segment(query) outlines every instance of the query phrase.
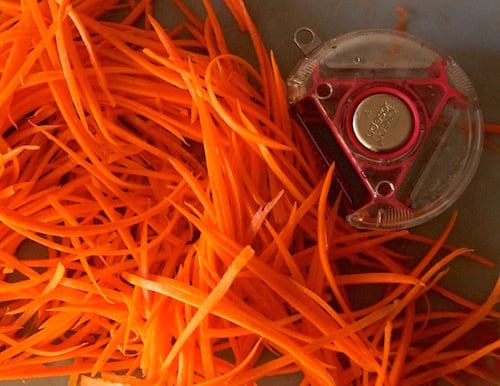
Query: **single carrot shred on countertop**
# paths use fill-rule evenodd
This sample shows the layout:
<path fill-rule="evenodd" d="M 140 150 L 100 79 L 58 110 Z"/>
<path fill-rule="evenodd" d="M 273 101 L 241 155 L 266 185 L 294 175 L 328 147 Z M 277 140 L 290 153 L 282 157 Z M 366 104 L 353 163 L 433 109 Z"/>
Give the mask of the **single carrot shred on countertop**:
<path fill-rule="evenodd" d="M 394 29 L 401 31 L 406 31 L 407 27 L 408 19 L 408 12 L 404 7 L 400 6 L 395 6 L 395 10 L 399 15 L 400 17 L 397 23 L 395 24 Z"/>
<path fill-rule="evenodd" d="M 0 380 L 68 376 L 70 385 L 252 385 L 264 377 L 301 372 L 304 385 L 420 385 L 466 378 L 492 382 L 499 376 L 500 339 L 498 333 L 500 277 L 482 304 L 452 292 L 440 283 L 452 261 L 460 258 L 491 269 L 491 261 L 445 244 L 456 215 L 436 241 L 406 232 L 355 231 L 337 213 L 338 203 L 327 199 L 335 165 L 326 172 L 313 158 L 308 136 L 288 116 L 285 88 L 274 57 L 269 54 L 242 0 L 224 1 L 240 29 L 249 33 L 258 63 L 257 68 L 230 52 L 211 1 L 203 1 L 208 16 L 200 18 L 180 0 L 175 1 L 186 20 L 167 32 L 152 18 L 150 1 L 87 1 L 23 0 L 19 2 L 0 2 L 0 371 Z M 390 246 L 396 243 L 417 245 L 426 252 L 409 254 Z M 433 308 L 431 297 L 453 305 L 448 309 Z M 407 16 L 404 8 L 396 8 L 402 16 L 397 28 L 405 28 Z M 498 125 L 486 125 L 487 132 L 499 134 Z M 115 13 L 127 15 L 121 19 L 108 20 Z"/>
<path fill-rule="evenodd" d="M 492 124 L 486 123 L 485 126 L 485 132 L 491 134 L 500 134 L 500 124 Z"/>

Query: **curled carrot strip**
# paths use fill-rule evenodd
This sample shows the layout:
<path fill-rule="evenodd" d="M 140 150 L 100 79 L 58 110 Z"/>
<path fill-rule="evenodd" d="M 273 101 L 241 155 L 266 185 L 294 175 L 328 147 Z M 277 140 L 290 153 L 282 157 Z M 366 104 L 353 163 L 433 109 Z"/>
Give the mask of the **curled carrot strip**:
<path fill-rule="evenodd" d="M 408 14 L 407 10 L 403 7 L 402 6 L 398 6 L 394 8 L 397 13 L 398 13 L 400 18 L 394 27 L 394 29 L 401 31 L 406 31 L 407 27 L 408 18 Z"/>

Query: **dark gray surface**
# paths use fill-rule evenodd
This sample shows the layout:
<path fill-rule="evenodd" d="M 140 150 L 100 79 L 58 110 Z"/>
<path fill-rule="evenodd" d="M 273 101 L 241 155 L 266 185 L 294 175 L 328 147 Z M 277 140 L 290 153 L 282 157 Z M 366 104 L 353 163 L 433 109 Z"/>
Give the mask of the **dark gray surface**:
<path fill-rule="evenodd" d="M 356 29 L 393 26 L 399 18 L 393 7 L 403 5 L 409 12 L 408 32 L 427 40 L 453 57 L 467 73 L 477 89 L 486 121 L 500 123 L 500 0 L 494 0 L 341 0 L 247 0 L 248 7 L 268 47 L 273 50 L 285 77 L 302 55 L 292 42 L 293 32 L 301 26 L 310 26 L 324 40 Z M 477 174 L 468 189 L 453 207 L 434 221 L 418 228 L 419 232 L 436 235 L 447 221 L 452 210 L 459 209 L 459 218 L 450 240 L 455 245 L 472 247 L 480 254 L 500 264 L 500 155 L 485 149 Z M 445 280 L 460 293 L 468 294 L 472 299 L 481 300 L 492 286 L 493 281 L 500 271 L 487 271 L 463 262 L 457 262 Z M 219 11 L 227 30 L 230 45 L 235 52 L 244 55 L 248 52 L 249 45 L 237 31 L 236 26 L 230 20 L 220 0 L 212 1 Z M 157 0 L 156 16 L 167 25 L 171 25 L 180 17 L 168 0 Z M 55 386 L 66 384 L 61 380 L 42 380 L 38 381 L 18 381 L 0 382 L 0 386 L 17 385 Z M 290 379 L 266 381 L 263 385 L 291 385 Z M 187 1 L 199 5 L 201 0 Z"/>

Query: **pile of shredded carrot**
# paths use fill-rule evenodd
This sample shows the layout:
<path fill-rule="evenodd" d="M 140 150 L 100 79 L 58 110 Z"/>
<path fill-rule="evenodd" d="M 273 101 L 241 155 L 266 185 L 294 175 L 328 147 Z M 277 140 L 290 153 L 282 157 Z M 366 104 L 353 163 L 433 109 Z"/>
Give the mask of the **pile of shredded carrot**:
<path fill-rule="evenodd" d="M 273 56 L 265 48 L 242 0 L 224 0 L 240 28 L 251 36 L 258 64 L 256 68 L 229 51 L 216 15 L 208 0 L 204 20 L 176 0 L 186 20 L 166 33 L 152 16 L 149 1 L 91 0 L 19 0 L 0 3 L 0 380 L 67 375 L 70 384 L 189 385 L 251 385 L 268 376 L 300 373 L 303 385 L 427 385 L 442 379 L 456 386 L 468 378 L 496 383 L 500 366 L 500 341 L 498 333 L 500 278 L 483 302 L 476 303 L 439 285 L 453 259 L 469 259 L 479 265 L 492 266 L 492 262 L 446 244 L 455 216 L 436 241 L 403 231 L 355 231 L 344 222 L 328 195 L 335 167 L 325 171 L 316 161 L 305 133 L 289 118 L 284 84 Z M 405 253 L 393 244 L 413 245 L 418 252 Z M 118 22 L 107 17 L 116 13 L 124 15 Z"/>

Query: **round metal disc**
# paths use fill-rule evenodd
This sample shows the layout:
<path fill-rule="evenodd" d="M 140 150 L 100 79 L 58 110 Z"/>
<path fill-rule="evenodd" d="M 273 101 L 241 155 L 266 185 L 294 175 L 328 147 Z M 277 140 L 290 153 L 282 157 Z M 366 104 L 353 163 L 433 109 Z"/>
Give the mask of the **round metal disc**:
<path fill-rule="evenodd" d="M 361 144 L 368 149 L 375 152 L 388 152 L 396 150 L 405 144 L 409 138 L 413 129 L 413 121 L 411 111 L 403 100 L 393 95 L 384 93 L 369 95 L 359 103 L 355 110 L 353 118 L 353 130 L 356 137 Z"/>

